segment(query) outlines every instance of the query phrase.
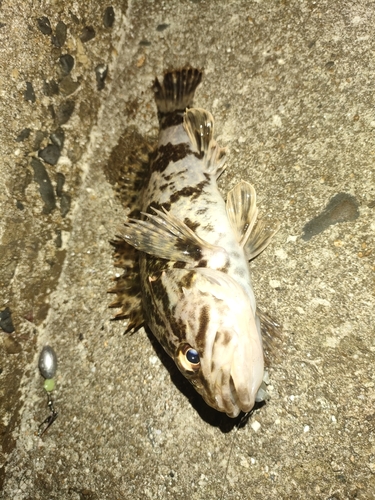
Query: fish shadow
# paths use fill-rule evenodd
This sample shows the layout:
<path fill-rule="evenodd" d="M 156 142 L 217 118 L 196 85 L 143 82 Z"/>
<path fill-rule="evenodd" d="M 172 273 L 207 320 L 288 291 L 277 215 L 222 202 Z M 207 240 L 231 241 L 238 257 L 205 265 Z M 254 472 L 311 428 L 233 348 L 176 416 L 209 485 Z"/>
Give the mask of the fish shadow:
<path fill-rule="evenodd" d="M 245 414 L 242 412 L 235 418 L 228 417 L 226 414 L 218 411 L 206 404 L 204 400 L 197 392 L 185 377 L 181 373 L 172 359 L 164 350 L 152 333 L 150 329 L 146 326 L 145 330 L 147 335 L 156 354 L 168 372 L 173 383 L 177 388 L 188 400 L 191 405 L 199 415 L 203 421 L 214 427 L 219 428 L 222 433 L 228 433 L 235 428 L 241 428 L 245 426 L 255 410 L 261 408 L 266 403 L 256 403 L 253 409 L 249 413 Z"/>

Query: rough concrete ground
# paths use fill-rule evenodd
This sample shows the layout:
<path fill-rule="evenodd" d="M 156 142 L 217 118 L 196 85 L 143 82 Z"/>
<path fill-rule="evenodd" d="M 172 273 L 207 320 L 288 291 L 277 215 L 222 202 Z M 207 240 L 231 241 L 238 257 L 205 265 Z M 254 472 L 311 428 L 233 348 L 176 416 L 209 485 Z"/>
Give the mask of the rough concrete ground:
<path fill-rule="evenodd" d="M 245 499 L 375 499 L 374 388 L 374 313 L 375 147 L 373 2 L 327 1 L 184 1 L 75 2 L 13 2 L 3 0 L 0 12 L 1 125 L 0 246 L 0 310 L 10 309 L 15 332 L 1 332 L 1 494 L 4 499 Z M 252 415 L 248 423 L 236 432 L 232 421 L 206 408 L 144 331 L 124 338 L 124 324 L 112 322 L 107 291 L 114 273 L 109 242 L 126 215 L 113 187 L 115 174 L 108 164 L 111 152 L 120 140 L 125 157 L 142 136 L 152 142 L 157 135 L 157 120 L 150 88 L 155 75 L 187 63 L 206 69 L 195 103 L 213 112 L 219 141 L 230 149 L 227 169 L 220 182 L 224 194 L 242 177 L 257 189 L 260 213 L 280 219 L 281 229 L 270 248 L 251 264 L 259 304 L 283 325 L 283 344 L 269 371 L 271 400 Z M 37 369 L 38 352 L 46 342 L 55 348 L 59 361 L 55 402 L 60 416 L 42 439 L 34 436 L 38 425 L 48 414 L 42 380 Z M 52 166 L 37 154 L 54 141 L 48 136 L 64 129 L 65 143 L 52 151 L 60 160 Z M 332 212 L 323 211 L 336 194 L 344 193 Z M 324 212 L 311 234 L 303 227 Z M 99 77 L 108 65 L 104 88 Z M 111 4 L 116 17 L 112 26 L 111 22 Z"/>

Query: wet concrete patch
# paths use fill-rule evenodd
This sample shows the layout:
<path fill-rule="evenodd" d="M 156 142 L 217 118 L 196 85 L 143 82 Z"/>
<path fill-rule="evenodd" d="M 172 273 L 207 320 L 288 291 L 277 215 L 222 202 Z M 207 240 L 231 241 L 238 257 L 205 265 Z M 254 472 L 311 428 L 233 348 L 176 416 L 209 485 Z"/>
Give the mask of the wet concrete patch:
<path fill-rule="evenodd" d="M 17 354 L 21 352 L 22 352 L 22 347 L 20 343 L 13 336 L 9 335 L 9 336 L 4 337 L 3 341 L 5 352 L 8 354 Z"/>
<path fill-rule="evenodd" d="M 318 235 L 330 226 L 338 223 L 354 221 L 359 217 L 359 204 L 357 199 L 353 196 L 347 193 L 337 193 L 329 202 L 325 209 L 317 216 L 306 224 L 303 229 L 304 233 L 302 237 L 303 241 L 309 241 L 314 236 Z"/>
<path fill-rule="evenodd" d="M 95 89 L 95 75 L 92 69 L 100 63 L 107 66 L 115 39 L 111 31 L 102 27 L 104 8 L 83 4 L 76 11 L 80 19 L 95 27 L 97 36 L 83 48 L 79 36 L 84 25 L 76 26 L 74 19 L 81 23 L 77 16 L 69 14 L 72 3 L 57 11 L 54 4 L 46 6 L 45 13 L 27 1 L 18 11 L 4 2 L 0 26 L 8 50 L 0 55 L 3 89 L 7 101 L 1 116 L 2 126 L 0 209 L 0 362 L 0 495 L 3 499 L 4 466 L 16 444 L 17 435 L 21 435 L 19 413 L 24 403 L 21 378 L 29 384 L 32 377 L 31 365 L 42 326 L 50 310 L 50 295 L 55 291 L 66 257 L 64 246 L 70 237 L 71 219 L 67 216 L 80 188 L 82 171 L 75 164 L 71 165 L 67 159 L 80 158 L 87 142 L 101 102 Z M 44 479 L 37 474 L 38 492 L 35 496 L 43 498 Z M 31 416 L 31 437 L 37 428 L 39 417 Z M 74 128 L 64 126 L 74 115 L 75 108 L 82 113 L 75 117 Z M 41 417 L 45 416 L 45 399 L 40 397 Z M 115 10 L 109 11 L 108 24 L 113 24 Z M 17 493 L 4 493 L 4 498 L 17 498 Z M 13 316 L 7 322 L 7 308 Z M 9 475 L 17 469 L 9 465 Z M 115 8 L 121 17 L 121 10 L 117 4 Z M 35 497 L 34 492 L 28 492 L 27 496 Z M 74 99 L 68 97 L 74 93 Z"/>

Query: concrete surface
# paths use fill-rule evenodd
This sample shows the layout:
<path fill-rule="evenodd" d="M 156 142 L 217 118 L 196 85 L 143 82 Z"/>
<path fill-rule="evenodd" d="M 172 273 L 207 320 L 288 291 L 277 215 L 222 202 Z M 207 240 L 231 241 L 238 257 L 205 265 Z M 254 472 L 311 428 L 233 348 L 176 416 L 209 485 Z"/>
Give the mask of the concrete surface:
<path fill-rule="evenodd" d="M 75 2 L 2 1 L 0 13 L 1 126 L 0 199 L 0 310 L 10 309 L 15 332 L 0 334 L 1 498 L 14 500 L 59 499 L 79 500 L 126 499 L 375 499 L 374 280 L 375 181 L 374 36 L 375 3 L 366 1 L 183 1 Z M 259 304 L 283 325 L 283 341 L 270 363 L 270 400 L 237 431 L 234 422 L 206 408 L 144 331 L 123 337 L 124 323 L 111 321 L 107 291 L 115 274 L 109 241 L 125 217 L 125 209 L 113 187 L 118 175 L 111 152 L 120 140 L 117 158 L 124 158 L 142 143 L 140 136 L 152 142 L 158 131 L 151 86 L 154 75 L 186 63 L 206 69 L 195 103 L 213 112 L 219 142 L 229 147 L 228 167 L 220 182 L 223 194 L 241 178 L 253 182 L 258 194 L 260 213 L 280 219 L 282 228 L 269 249 L 251 264 Z M 38 425 L 48 414 L 42 379 L 37 370 L 38 353 L 46 342 L 55 348 L 59 361 L 55 399 L 59 417 L 42 439 L 35 436 Z M 35 159 L 52 141 L 49 134 L 64 129 L 65 144 L 41 153 L 54 165 Z M 305 225 L 320 215 L 314 235 L 306 236 Z M 115 16 L 112 27 L 110 10 L 104 24 L 103 13 L 112 4 Z M 339 205 L 328 202 L 341 192 Z"/>

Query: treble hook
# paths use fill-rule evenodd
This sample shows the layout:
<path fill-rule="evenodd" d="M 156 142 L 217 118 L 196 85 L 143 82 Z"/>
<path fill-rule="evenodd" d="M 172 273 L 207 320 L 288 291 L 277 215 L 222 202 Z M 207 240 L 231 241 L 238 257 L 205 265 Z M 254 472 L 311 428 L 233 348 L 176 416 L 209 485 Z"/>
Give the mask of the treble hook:
<path fill-rule="evenodd" d="M 58 416 L 58 412 L 54 409 L 54 404 L 51 393 L 47 391 L 47 396 L 48 400 L 47 405 L 50 410 L 51 414 L 39 425 L 37 434 L 39 438 L 43 435 L 56 419 Z M 44 428 L 43 430 L 43 426 L 45 426 Z"/>

